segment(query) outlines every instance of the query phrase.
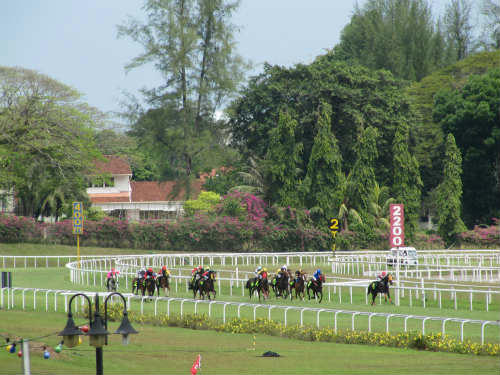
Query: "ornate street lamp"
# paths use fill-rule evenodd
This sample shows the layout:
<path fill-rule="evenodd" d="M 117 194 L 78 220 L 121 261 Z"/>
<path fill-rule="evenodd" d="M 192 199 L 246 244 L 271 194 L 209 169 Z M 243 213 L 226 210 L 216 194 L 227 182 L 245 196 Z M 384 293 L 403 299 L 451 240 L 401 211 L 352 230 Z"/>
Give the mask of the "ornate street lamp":
<path fill-rule="evenodd" d="M 117 295 L 121 297 L 124 304 L 123 317 L 120 325 L 114 334 L 122 334 L 122 344 L 129 344 L 129 335 L 138 333 L 131 325 L 129 321 L 125 298 L 121 293 L 113 292 L 108 295 L 104 301 L 104 320 L 101 316 L 99 310 L 99 296 L 97 292 L 95 295 L 95 310 L 92 317 L 92 304 L 88 296 L 83 293 L 78 293 L 72 296 L 68 304 L 68 319 L 65 328 L 58 334 L 64 338 L 64 344 L 70 348 L 76 346 L 79 341 L 79 337 L 82 333 L 80 329 L 76 326 L 72 317 L 71 306 L 73 299 L 78 296 L 82 296 L 87 299 L 89 307 L 89 324 L 90 328 L 86 335 L 89 336 L 89 345 L 96 347 L 96 375 L 103 375 L 103 354 L 102 349 L 104 345 L 107 345 L 107 338 L 109 334 L 107 327 L 107 303 L 110 297 Z"/>

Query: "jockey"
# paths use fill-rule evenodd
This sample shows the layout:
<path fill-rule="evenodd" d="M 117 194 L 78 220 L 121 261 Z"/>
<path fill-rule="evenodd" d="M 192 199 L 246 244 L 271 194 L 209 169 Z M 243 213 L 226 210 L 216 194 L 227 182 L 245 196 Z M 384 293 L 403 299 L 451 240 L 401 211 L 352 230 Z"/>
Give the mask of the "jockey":
<path fill-rule="evenodd" d="M 164 265 L 158 273 L 162 275 L 164 277 L 166 277 L 170 275 L 170 272 L 165 265 Z"/>
<path fill-rule="evenodd" d="M 211 268 L 207 267 L 202 274 L 202 277 L 206 280 L 208 280 L 210 271 L 210 269 Z"/>
<path fill-rule="evenodd" d="M 295 271 L 295 277 L 296 275 L 295 281 L 297 281 L 297 282 L 303 277 L 304 273 L 301 269 Z"/>
<path fill-rule="evenodd" d="M 144 278 L 145 278 L 146 270 L 144 267 L 143 269 L 139 269 L 137 272 L 137 276 L 139 279 Z"/>
<path fill-rule="evenodd" d="M 386 274 L 386 272 L 384 271 L 382 271 L 381 274 L 377 275 L 377 281 L 381 281 L 385 278 Z"/>
<path fill-rule="evenodd" d="M 110 270 L 107 275 L 107 279 L 110 279 L 117 276 L 119 273 L 119 271 L 118 271 L 113 268 L 111 268 L 111 272 Z"/>
<path fill-rule="evenodd" d="M 156 273 L 154 273 L 152 268 L 150 268 L 152 267 L 148 268 L 145 274 L 144 278 L 148 278 L 150 277 L 154 279 L 156 275 Z"/>
<path fill-rule="evenodd" d="M 313 277 L 313 281 L 317 283 L 320 281 L 321 277 L 322 274 L 320 269 L 318 269 L 314 272 Z"/>
<path fill-rule="evenodd" d="M 254 272 L 257 278 L 259 278 L 260 274 L 262 270 L 262 266 L 258 266 L 255 270 Z"/>

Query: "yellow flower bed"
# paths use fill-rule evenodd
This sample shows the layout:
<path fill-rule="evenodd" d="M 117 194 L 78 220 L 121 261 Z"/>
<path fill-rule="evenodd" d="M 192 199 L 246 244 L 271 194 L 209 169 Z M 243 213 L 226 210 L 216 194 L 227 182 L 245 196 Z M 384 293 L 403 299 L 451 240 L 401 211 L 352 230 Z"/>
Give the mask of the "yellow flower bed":
<path fill-rule="evenodd" d="M 404 332 L 396 334 L 362 331 L 340 330 L 335 333 L 334 328 L 317 328 L 309 326 L 301 327 L 297 325 L 285 327 L 282 323 L 260 318 L 256 320 L 235 318 L 225 323 L 210 318 L 205 315 L 196 315 L 186 314 L 182 316 L 178 315 L 161 315 L 157 316 L 149 315 L 142 315 L 129 311 L 129 319 L 134 322 L 165 326 L 173 326 L 204 330 L 213 330 L 234 333 L 257 333 L 310 341 L 318 341 L 351 344 L 362 344 L 445 352 L 465 354 L 500 356 L 500 344 L 494 343 L 481 344 L 467 340 L 462 342 L 452 337 L 438 333 L 434 333 L 423 335 L 418 332 Z M 121 317 L 122 308 L 118 305 L 114 305 L 109 315 L 111 319 Z"/>

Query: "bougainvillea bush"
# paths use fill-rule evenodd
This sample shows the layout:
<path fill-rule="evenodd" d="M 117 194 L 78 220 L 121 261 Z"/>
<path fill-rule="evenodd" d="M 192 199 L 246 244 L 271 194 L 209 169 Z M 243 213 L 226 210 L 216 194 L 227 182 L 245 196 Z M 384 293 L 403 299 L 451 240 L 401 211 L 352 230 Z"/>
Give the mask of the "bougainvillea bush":
<path fill-rule="evenodd" d="M 489 226 L 475 226 L 473 230 L 467 231 L 459 234 L 459 239 L 465 246 L 482 248 L 486 247 L 493 248 L 498 248 L 500 245 L 500 219 L 496 218 L 491 218 L 494 224 Z"/>
<path fill-rule="evenodd" d="M 25 242 L 39 242 L 42 240 L 44 224 L 35 222 L 32 218 L 26 217 L 22 217 L 11 215 L 0 215 L 0 242 L 8 243 Z"/>

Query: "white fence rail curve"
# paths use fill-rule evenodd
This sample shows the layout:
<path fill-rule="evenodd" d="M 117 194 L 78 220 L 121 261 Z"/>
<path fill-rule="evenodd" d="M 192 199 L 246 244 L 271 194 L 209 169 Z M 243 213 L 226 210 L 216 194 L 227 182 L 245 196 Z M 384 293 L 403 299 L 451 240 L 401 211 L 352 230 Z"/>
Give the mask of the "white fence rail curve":
<path fill-rule="evenodd" d="M 400 314 L 345 310 L 321 308 L 264 304 L 254 304 L 250 303 L 208 300 L 199 300 L 184 298 L 162 297 L 143 297 L 130 294 L 125 294 L 129 308 L 132 309 L 132 301 L 139 301 L 141 314 L 143 313 L 145 300 L 154 300 L 154 315 L 158 316 L 158 303 L 163 302 L 167 303 L 166 314 L 170 317 L 170 303 L 175 302 L 180 302 L 180 316 L 184 313 L 184 303 L 193 303 L 195 314 L 199 304 L 209 304 L 209 318 L 212 314 L 212 308 L 214 304 L 223 306 L 222 318 L 225 323 L 227 319 L 227 306 L 237 306 L 237 317 L 241 318 L 241 307 L 253 308 L 253 320 L 256 320 L 256 309 L 268 309 L 268 319 L 271 320 L 271 310 L 282 310 L 284 314 L 282 322 L 286 328 L 288 323 L 287 316 L 289 310 L 300 312 L 300 326 L 303 326 L 303 316 L 304 312 L 316 313 L 316 327 L 320 326 L 320 313 L 333 314 L 334 331 L 338 332 L 337 315 L 342 314 L 351 315 L 351 329 L 355 331 L 355 316 L 368 316 L 368 331 L 372 332 L 371 319 L 376 316 L 386 318 L 386 332 L 390 332 L 390 318 L 396 318 L 404 319 L 404 331 L 407 332 L 408 320 L 412 319 L 422 321 L 421 332 L 425 335 L 426 321 L 441 321 L 441 333 L 446 335 L 446 323 L 455 322 L 460 324 L 460 341 L 464 341 L 464 328 L 465 324 L 479 325 L 481 332 L 481 344 L 485 343 L 485 326 L 500 326 L 500 321 L 480 320 L 457 318 Z M 37 293 L 45 294 L 45 311 L 48 312 L 50 308 L 49 295 L 53 294 L 54 299 L 53 308 L 57 312 L 57 296 L 65 296 L 64 307 L 67 313 L 68 297 L 78 293 L 83 293 L 91 296 L 97 293 L 105 297 L 108 293 L 69 290 L 25 288 L 0 288 L 0 308 L 5 308 L 5 299 L 4 294 L 6 290 L 7 309 L 15 309 L 15 293 L 18 292 L 21 296 L 21 309 L 26 311 L 26 292 L 33 292 L 33 310 L 37 310 Z M 75 303 L 74 311 L 78 312 L 78 303 Z M 80 304 L 84 305 L 83 299 Z"/>

